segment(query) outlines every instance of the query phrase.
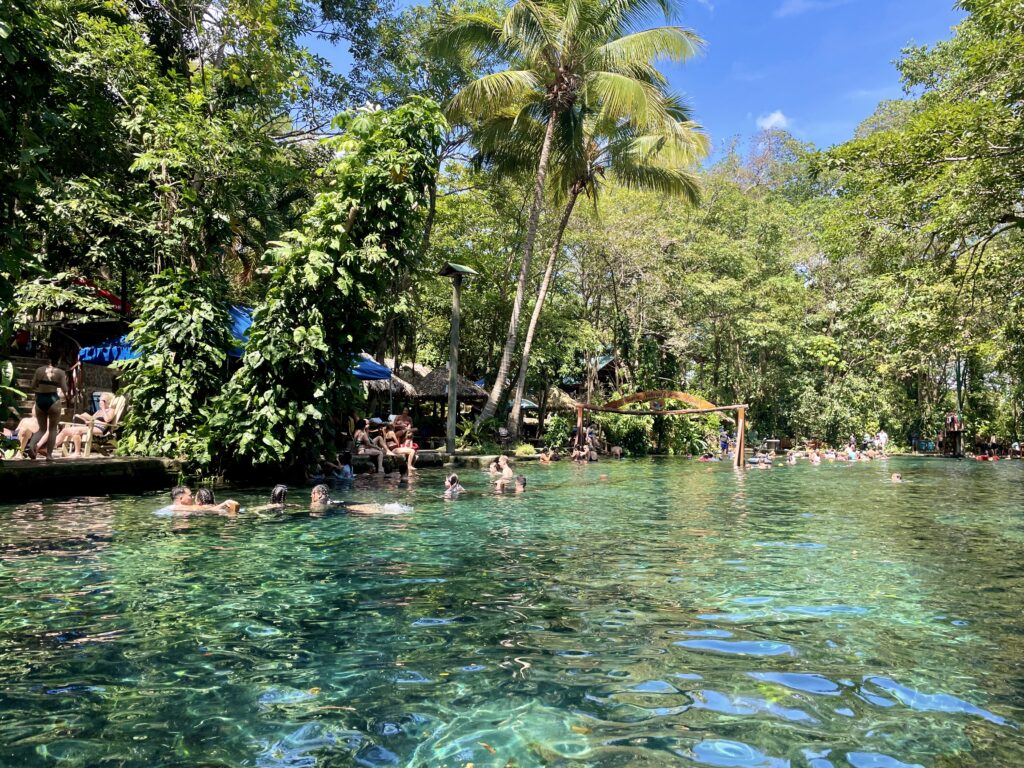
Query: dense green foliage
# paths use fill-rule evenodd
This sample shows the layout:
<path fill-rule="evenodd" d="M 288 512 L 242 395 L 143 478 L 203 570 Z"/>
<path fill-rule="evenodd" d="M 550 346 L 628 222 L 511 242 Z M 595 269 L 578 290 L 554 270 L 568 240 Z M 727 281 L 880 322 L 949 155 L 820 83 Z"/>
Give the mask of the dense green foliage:
<path fill-rule="evenodd" d="M 317 458 L 324 442 L 332 440 L 334 424 L 357 399 L 357 382 L 350 370 L 354 357 L 373 336 L 379 297 L 397 274 L 416 265 L 426 188 L 435 172 L 436 152 L 444 121 L 435 103 L 417 99 L 390 112 L 365 109 L 336 121 L 344 136 L 328 141 L 336 156 L 325 172 L 325 185 L 304 217 L 302 230 L 287 233 L 268 255 L 273 266 L 267 298 L 257 307 L 242 364 L 215 405 L 210 425 L 213 455 L 227 467 L 272 465 L 301 466 Z"/>
<path fill-rule="evenodd" d="M 652 4 L 582 0 L 432 2 L 393 13 L 388 3 L 345 0 L 163 4 L 149 0 L 10 0 L 0 12 L 0 252 L 0 328 L 59 313 L 113 318 L 113 309 L 77 276 L 134 301 L 134 338 L 147 357 L 128 366 L 128 451 L 184 455 L 211 470 L 306 464 L 333 441 L 337 424 L 364 396 L 348 372 L 355 352 L 441 366 L 447 361 L 451 285 L 436 272 L 450 260 L 480 273 L 463 286 L 461 373 L 492 388 L 485 421 L 463 435 L 461 443 L 489 443 L 523 396 L 540 403 L 552 443 L 565 443 L 572 421 L 544 412 L 552 386 L 593 402 L 642 389 L 680 388 L 721 404 L 748 402 L 751 427 L 760 434 L 833 441 L 883 427 L 900 443 L 938 434 L 948 411 L 961 412 L 971 435 L 1013 438 L 1024 432 L 1024 247 L 1020 195 L 1024 185 L 1024 22 L 1018 0 L 961 0 L 967 16 L 947 40 L 931 48 L 909 48 L 898 64 L 908 96 L 878 105 L 849 142 L 824 152 L 775 130 L 726 148 L 701 169 L 704 137 L 657 67 L 662 58 L 686 58 L 700 42 L 694 33 L 671 25 L 647 30 Z M 601 417 L 597 419 L 628 450 L 699 451 L 714 441 L 717 421 Z M 231 301 L 255 305 L 255 325 L 240 367 L 225 366 L 222 310 Z M 304 46 L 310 35 L 348 43 L 353 71 L 337 72 Z M 345 111 L 366 98 L 388 107 Z"/>
<path fill-rule="evenodd" d="M 128 338 L 139 357 L 118 363 L 123 372 L 121 384 L 132 395 L 132 408 L 127 411 L 124 421 L 124 438 L 118 446 L 120 452 L 129 455 L 191 457 L 202 447 L 197 442 L 206 420 L 204 409 L 210 400 L 221 391 L 227 378 L 227 356 L 234 342 L 229 330 L 230 319 L 223 299 L 224 283 L 183 270 L 167 270 L 153 277 L 141 299 L 138 314 Z"/>

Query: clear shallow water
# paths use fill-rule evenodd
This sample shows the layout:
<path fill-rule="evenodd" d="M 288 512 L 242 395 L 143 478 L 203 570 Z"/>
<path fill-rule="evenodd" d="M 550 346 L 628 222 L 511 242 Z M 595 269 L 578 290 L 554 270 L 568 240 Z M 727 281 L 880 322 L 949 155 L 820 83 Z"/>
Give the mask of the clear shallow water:
<path fill-rule="evenodd" d="M 530 487 L 525 495 L 489 496 L 483 472 L 461 473 L 470 493 L 453 503 L 440 498 L 441 472 L 424 472 L 412 487 L 362 485 L 338 497 L 412 504 L 412 515 L 378 518 L 339 515 L 169 519 L 152 515 L 165 496 L 0 507 L 0 766 L 243 766 L 305 768 L 316 766 L 682 766 L 899 768 L 903 766 L 1015 766 L 1024 764 L 1024 601 L 1024 462 L 975 463 L 919 460 L 789 467 L 736 473 L 730 467 L 667 459 L 580 467 L 523 465 Z M 898 469 L 908 480 L 900 486 L 887 480 Z"/>

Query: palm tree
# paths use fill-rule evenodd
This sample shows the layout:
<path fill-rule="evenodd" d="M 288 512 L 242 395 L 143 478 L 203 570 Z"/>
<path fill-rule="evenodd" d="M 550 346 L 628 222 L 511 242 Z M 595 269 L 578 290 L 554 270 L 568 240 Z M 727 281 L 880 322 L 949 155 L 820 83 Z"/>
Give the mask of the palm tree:
<path fill-rule="evenodd" d="M 699 182 L 691 170 L 694 164 L 707 155 L 709 143 L 700 126 L 693 122 L 685 107 L 676 102 L 671 106 L 670 116 L 657 132 L 641 134 L 629 124 L 605 119 L 603 115 L 587 115 L 584 109 L 576 120 L 561 119 L 555 139 L 554 187 L 557 201 L 563 206 L 538 294 L 525 335 L 508 428 L 513 435 L 519 435 L 521 405 L 525 390 L 533 339 L 561 248 L 564 233 L 580 195 L 587 194 L 596 208 L 601 187 L 606 177 L 624 187 L 679 197 L 695 206 L 699 200 Z M 530 156 L 531 134 L 535 137 L 538 132 L 535 128 L 503 133 L 510 138 L 497 144 L 488 152 L 494 164 L 512 169 L 522 158 Z M 492 136 L 501 133 L 492 129 Z"/>
<path fill-rule="evenodd" d="M 484 75 L 463 88 L 447 105 L 451 119 L 475 126 L 492 117 L 513 111 L 521 117 L 535 120 L 545 126 L 536 167 L 531 204 L 515 296 L 507 334 L 495 381 L 478 423 L 492 417 L 503 392 L 515 349 L 541 212 L 555 129 L 561 115 L 569 111 L 578 100 L 599 108 L 608 120 L 626 122 L 641 131 L 655 129 L 669 119 L 672 104 L 664 93 L 665 79 L 652 63 L 660 59 L 683 60 L 693 55 L 702 41 L 691 31 L 671 24 L 645 29 L 641 28 L 649 16 L 658 9 L 670 23 L 674 0 L 516 0 L 501 20 L 478 13 L 454 13 L 434 41 L 436 51 L 443 55 L 471 51 L 483 55 L 494 55 L 509 64 L 509 69 Z"/>

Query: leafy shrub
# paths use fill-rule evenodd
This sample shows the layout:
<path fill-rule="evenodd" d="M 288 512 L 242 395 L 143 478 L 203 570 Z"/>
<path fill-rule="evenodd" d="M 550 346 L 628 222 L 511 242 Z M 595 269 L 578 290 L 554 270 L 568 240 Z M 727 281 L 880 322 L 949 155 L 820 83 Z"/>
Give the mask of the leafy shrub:
<path fill-rule="evenodd" d="M 458 423 L 457 430 L 456 447 L 461 450 L 475 450 L 482 453 L 497 452 L 501 449 L 495 442 L 500 424 L 496 418 L 490 418 L 478 424 L 470 419 L 465 419 Z"/>
<path fill-rule="evenodd" d="M 533 445 L 528 443 L 520 443 L 515 448 L 514 455 L 523 457 L 536 455 L 537 451 Z"/>
<path fill-rule="evenodd" d="M 233 345 L 223 283 L 213 278 L 179 270 L 166 270 L 153 278 L 140 298 L 137 317 L 128 336 L 128 341 L 140 356 L 135 359 L 116 363 L 122 369 L 121 388 L 129 401 L 118 451 L 124 454 L 180 457 L 192 455 L 197 448 L 196 437 L 205 419 L 202 408 L 222 390 L 227 377 L 226 364 L 228 351 Z"/>
<path fill-rule="evenodd" d="M 646 455 L 651 449 L 650 435 L 654 425 L 654 416 L 636 416 L 623 414 L 605 413 L 599 413 L 594 416 L 593 421 L 601 425 L 605 438 L 610 446 L 619 445 L 631 455 Z"/>
<path fill-rule="evenodd" d="M 402 271 L 412 268 L 422 233 L 422 215 L 426 208 L 426 190 L 436 170 L 436 153 L 444 120 L 438 106 L 429 100 L 415 98 L 391 112 L 366 108 L 337 118 L 334 125 L 344 133 L 326 142 L 335 153 L 324 186 L 303 218 L 303 231 L 289 233 L 268 253 L 272 268 L 269 290 L 263 303 L 256 308 L 243 362 L 217 404 L 210 426 L 211 445 L 229 467 L 245 471 L 257 466 L 299 467 L 310 464 L 334 437 L 333 420 L 361 396 L 361 387 L 350 371 L 354 355 L 373 339 L 379 314 L 373 303 Z"/>
<path fill-rule="evenodd" d="M 545 421 L 545 431 L 544 435 L 546 443 L 551 446 L 562 447 L 566 446 L 569 442 L 574 424 L 569 417 L 559 414 L 551 417 Z"/>

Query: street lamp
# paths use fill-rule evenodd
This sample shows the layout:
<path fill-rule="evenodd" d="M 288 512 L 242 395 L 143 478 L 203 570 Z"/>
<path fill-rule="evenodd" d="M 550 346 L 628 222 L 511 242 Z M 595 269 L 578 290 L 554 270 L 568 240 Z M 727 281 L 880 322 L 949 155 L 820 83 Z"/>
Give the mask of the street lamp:
<path fill-rule="evenodd" d="M 476 271 L 468 267 L 449 262 L 440 270 L 439 275 L 452 278 L 453 292 L 453 298 L 451 326 L 447 420 L 446 441 L 446 451 L 449 456 L 454 455 L 455 447 L 457 404 L 459 335 L 460 329 L 460 295 L 463 278 L 478 275 Z"/>

